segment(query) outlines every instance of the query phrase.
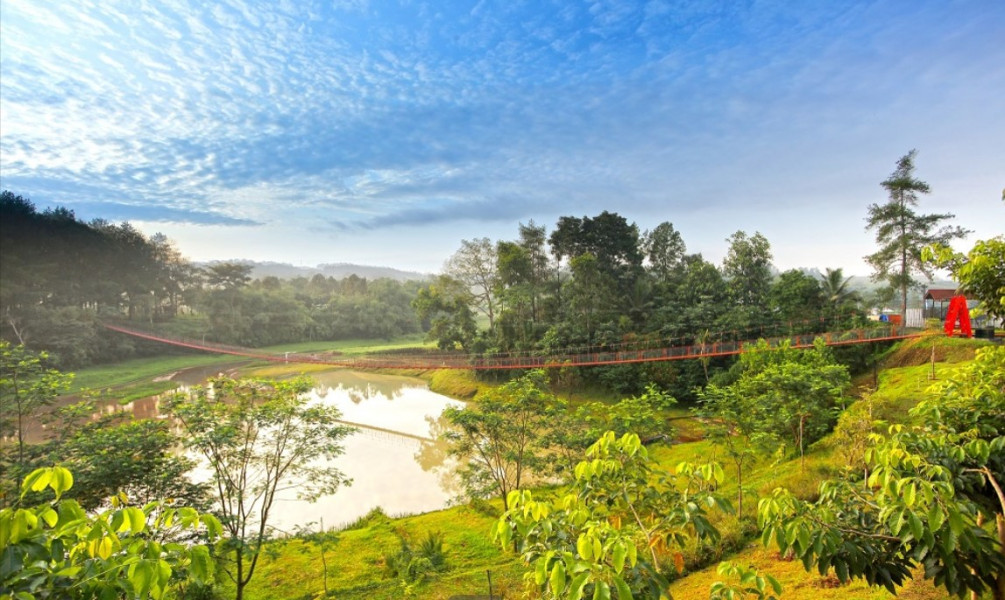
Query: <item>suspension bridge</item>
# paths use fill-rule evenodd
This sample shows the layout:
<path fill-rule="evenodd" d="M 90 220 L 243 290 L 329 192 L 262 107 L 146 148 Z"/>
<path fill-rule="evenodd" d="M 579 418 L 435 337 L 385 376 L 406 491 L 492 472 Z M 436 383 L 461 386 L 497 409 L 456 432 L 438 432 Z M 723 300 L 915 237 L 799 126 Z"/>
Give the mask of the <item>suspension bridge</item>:
<path fill-rule="evenodd" d="M 385 352 L 351 355 L 330 352 L 300 353 L 295 352 L 269 353 L 261 350 L 169 336 L 142 331 L 134 328 L 104 323 L 106 329 L 146 340 L 199 350 L 274 362 L 316 364 L 355 369 L 448 369 L 489 370 L 594 366 L 713 358 L 740 354 L 752 350 L 761 339 L 773 348 L 787 342 L 791 348 L 811 348 L 819 337 L 830 347 L 900 340 L 921 336 L 896 324 L 879 323 L 875 326 L 822 333 L 783 335 L 742 340 L 719 340 L 675 345 L 672 340 L 639 340 L 594 347 L 569 348 L 557 353 L 517 352 L 486 354 L 469 354 L 461 352 Z"/>

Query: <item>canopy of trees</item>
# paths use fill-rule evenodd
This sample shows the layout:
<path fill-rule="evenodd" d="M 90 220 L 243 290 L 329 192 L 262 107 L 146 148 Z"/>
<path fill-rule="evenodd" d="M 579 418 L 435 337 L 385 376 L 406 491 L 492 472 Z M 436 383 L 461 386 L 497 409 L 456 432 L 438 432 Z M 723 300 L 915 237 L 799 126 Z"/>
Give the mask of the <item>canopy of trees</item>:
<path fill-rule="evenodd" d="M 272 276 L 253 281 L 249 264 L 220 262 L 201 268 L 187 261 L 164 235 L 145 236 L 128 223 L 114 224 L 99 220 L 83 223 L 70 210 L 59 208 L 39 212 L 29 200 L 6 190 L 0 193 L 0 254 L 4 263 L 0 275 L 0 313 L 2 338 L 38 350 L 47 350 L 61 368 L 74 368 L 97 362 L 121 359 L 149 352 L 164 352 L 165 348 L 107 333 L 97 325 L 97 319 L 127 319 L 135 325 L 167 328 L 170 332 L 222 343 L 255 346 L 296 341 L 394 337 L 420 331 L 420 321 L 410 305 L 420 284 L 384 279 L 371 281 L 352 275 L 339 280 L 321 275 L 284 281 Z"/>

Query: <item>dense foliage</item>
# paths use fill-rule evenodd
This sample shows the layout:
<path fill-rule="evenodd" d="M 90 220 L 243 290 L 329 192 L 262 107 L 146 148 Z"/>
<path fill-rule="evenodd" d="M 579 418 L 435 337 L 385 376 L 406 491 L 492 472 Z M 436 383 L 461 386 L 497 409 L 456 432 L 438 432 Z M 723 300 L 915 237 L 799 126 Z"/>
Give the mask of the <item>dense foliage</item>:
<path fill-rule="evenodd" d="M 214 564 L 207 544 L 221 534 L 221 527 L 216 518 L 187 507 L 175 508 L 155 502 L 140 506 L 130 503 L 125 495 L 113 496 L 110 509 L 88 513 L 74 500 L 62 496 L 73 487 L 73 475 L 63 467 L 37 469 L 24 478 L 18 503 L 0 511 L 0 585 L 4 597 L 25 600 L 51 598 L 72 599 L 117 598 L 154 599 L 167 598 L 190 583 L 211 583 Z M 55 499 L 35 504 L 25 503 L 27 495 L 51 490 Z"/>
<path fill-rule="evenodd" d="M 978 350 L 977 359 L 934 387 L 935 396 L 918 404 L 912 411 L 922 424 L 914 427 L 893 426 L 887 436 L 875 435 L 865 457 L 870 470 L 867 479 L 855 471 L 846 478 L 828 481 L 821 485 L 819 499 L 814 502 L 799 501 L 788 491 L 780 488 L 758 505 L 764 543 L 772 542 L 801 559 L 808 570 L 815 566 L 823 574 L 832 568 L 842 582 L 857 576 L 894 591 L 920 566 L 933 582 L 960 596 L 971 590 L 979 593 L 990 588 L 996 600 L 1005 598 L 1005 439 L 1005 347 L 987 347 Z M 983 526 L 991 523 L 996 535 Z"/>
<path fill-rule="evenodd" d="M 722 481 L 723 470 L 712 462 L 698 468 L 689 464 L 679 464 L 674 475 L 656 468 L 637 435 L 628 433 L 619 438 L 608 431 L 586 451 L 585 459 L 575 467 L 575 480 L 569 493 L 556 500 L 536 500 L 530 491 L 512 491 L 508 499 L 509 510 L 499 519 L 494 534 L 504 549 L 512 545 L 530 567 L 525 582 L 547 599 L 578 600 L 585 597 L 630 600 L 634 598 L 665 598 L 669 575 L 683 570 L 682 547 L 690 536 L 716 541 L 720 534 L 706 516 L 710 508 L 730 509 L 727 504 L 710 491 Z"/>
<path fill-rule="evenodd" d="M 352 275 L 339 280 L 321 275 L 284 280 L 273 277 L 252 280 L 250 264 L 220 263 L 200 267 L 186 260 L 164 235 L 145 236 L 128 223 L 114 224 L 99 220 L 84 223 L 65 207 L 38 211 L 28 199 L 5 190 L 0 195 L 0 254 L 4 263 L 0 275 L 0 307 L 2 339 L 49 352 L 63 369 L 166 351 L 164 347 L 106 332 L 98 325 L 99 320 L 128 320 L 132 326 L 158 327 L 170 333 L 230 344 L 256 346 L 296 341 L 394 337 L 420 331 L 420 322 L 410 305 L 420 284 L 381 279 L 371 281 Z"/>

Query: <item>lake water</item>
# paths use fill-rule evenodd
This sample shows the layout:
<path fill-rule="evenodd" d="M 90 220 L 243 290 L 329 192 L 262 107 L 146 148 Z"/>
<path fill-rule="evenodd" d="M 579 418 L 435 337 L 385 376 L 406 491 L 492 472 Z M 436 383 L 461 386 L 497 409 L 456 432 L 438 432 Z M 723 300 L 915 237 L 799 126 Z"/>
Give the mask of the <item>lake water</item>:
<path fill-rule="evenodd" d="M 313 523 L 315 530 L 322 520 L 326 528 L 351 522 L 379 505 L 388 515 L 425 512 L 446 507 L 460 492 L 454 473 L 455 461 L 446 458 L 446 445 L 437 439 L 444 427 L 443 410 L 449 406 L 464 406 L 461 402 L 431 392 L 424 381 L 417 379 L 340 370 L 313 376 L 318 384 L 313 393 L 314 400 L 339 408 L 346 422 L 357 426 L 358 431 L 345 440 L 345 452 L 337 461 L 339 468 L 354 481 L 351 486 L 342 488 L 333 496 L 323 497 L 313 504 L 297 500 L 295 490 L 278 498 L 273 525 L 284 532 Z"/>
<path fill-rule="evenodd" d="M 343 370 L 311 374 L 317 384 L 310 400 L 339 408 L 344 421 L 357 427 L 358 431 L 344 440 L 345 453 L 336 460 L 337 467 L 352 480 L 352 484 L 311 504 L 297 499 L 295 489 L 279 494 L 269 523 L 281 532 L 292 533 L 300 526 L 317 530 L 322 521 L 326 529 L 351 522 L 380 506 L 390 516 L 426 512 L 446 507 L 461 491 L 454 474 L 455 462 L 446 456 L 446 445 L 437 439 L 444 428 L 443 410 L 449 406 L 463 406 L 463 403 L 432 392 L 422 379 Z M 149 398 L 121 406 L 116 403 L 101 403 L 99 414 L 129 410 L 138 418 L 156 418 L 159 414 L 159 398 Z M 189 373 L 184 371 L 173 375 L 171 379 L 187 385 L 202 383 L 200 379 L 217 373 Z M 201 468 L 192 473 L 193 479 L 208 479 L 208 469 Z"/>

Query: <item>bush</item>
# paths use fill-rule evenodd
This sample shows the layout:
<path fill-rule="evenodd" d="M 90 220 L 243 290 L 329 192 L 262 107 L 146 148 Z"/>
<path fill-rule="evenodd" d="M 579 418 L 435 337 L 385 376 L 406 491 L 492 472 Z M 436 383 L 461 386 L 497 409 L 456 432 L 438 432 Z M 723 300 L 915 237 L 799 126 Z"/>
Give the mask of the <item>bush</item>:
<path fill-rule="evenodd" d="M 428 532 L 417 548 L 413 548 L 404 536 L 400 536 L 401 546 L 397 553 L 384 555 L 384 563 L 392 576 L 398 578 L 405 586 L 424 581 L 429 575 L 445 571 L 447 567 L 445 554 L 443 550 L 443 536 L 441 532 Z"/>

